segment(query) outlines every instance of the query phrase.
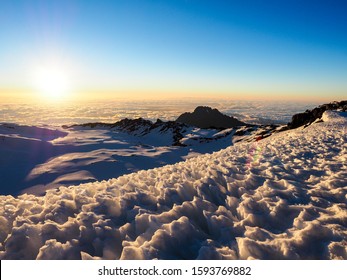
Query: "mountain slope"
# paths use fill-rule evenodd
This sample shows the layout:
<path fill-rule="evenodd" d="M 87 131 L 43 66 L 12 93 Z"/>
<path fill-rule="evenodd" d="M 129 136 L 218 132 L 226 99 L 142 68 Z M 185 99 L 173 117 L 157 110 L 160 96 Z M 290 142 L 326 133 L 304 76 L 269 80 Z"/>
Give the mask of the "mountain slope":
<path fill-rule="evenodd" d="M 240 143 L 218 152 L 197 157 L 172 165 L 122 176 L 116 179 L 47 191 L 45 196 L 22 195 L 17 198 L 10 196 L 1 197 L 0 244 L 0 259 L 65 259 L 69 258 L 138 259 L 314 259 L 347 259 L 347 164 L 347 117 L 346 113 L 325 112 L 321 123 L 315 123 L 306 128 L 285 131 L 253 143 Z"/>

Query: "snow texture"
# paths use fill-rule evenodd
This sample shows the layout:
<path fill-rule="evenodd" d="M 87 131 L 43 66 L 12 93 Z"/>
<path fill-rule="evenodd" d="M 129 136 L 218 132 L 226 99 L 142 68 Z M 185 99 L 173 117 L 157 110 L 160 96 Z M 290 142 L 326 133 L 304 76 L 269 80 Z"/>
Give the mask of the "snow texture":
<path fill-rule="evenodd" d="M 43 196 L 25 194 L 17 197 L 3 195 L 0 199 L 0 259 L 347 259 L 347 146 L 346 142 L 347 114 L 339 112 L 326 112 L 323 116 L 323 121 L 295 129 L 278 133 L 259 141 L 251 143 L 241 142 L 221 151 L 192 158 L 175 164 L 122 176 L 115 179 L 50 190 Z"/>

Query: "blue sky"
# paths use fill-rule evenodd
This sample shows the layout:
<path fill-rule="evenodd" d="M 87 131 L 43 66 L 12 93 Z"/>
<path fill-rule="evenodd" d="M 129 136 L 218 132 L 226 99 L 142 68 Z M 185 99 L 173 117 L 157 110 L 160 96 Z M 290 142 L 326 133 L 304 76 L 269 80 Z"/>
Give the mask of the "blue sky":
<path fill-rule="evenodd" d="M 52 60 L 57 61 L 64 72 L 68 73 L 72 88 L 82 96 L 86 92 L 103 92 L 109 97 L 125 94 L 148 96 L 155 94 L 162 96 L 226 96 L 237 99 L 248 98 L 301 99 L 342 99 L 347 97 L 347 1 L 328 1 L 246 1 L 191 0 L 153 1 L 140 0 L 102 1 L 1 1 L 0 8 L 0 87 L 2 93 L 17 89 L 33 89 L 31 74 L 38 65 L 49 65 Z"/>

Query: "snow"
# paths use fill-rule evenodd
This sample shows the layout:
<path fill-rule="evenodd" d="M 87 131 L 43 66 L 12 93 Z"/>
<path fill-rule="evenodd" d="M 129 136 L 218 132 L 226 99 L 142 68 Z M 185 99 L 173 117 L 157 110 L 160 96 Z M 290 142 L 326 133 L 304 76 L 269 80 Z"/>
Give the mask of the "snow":
<path fill-rule="evenodd" d="M 347 115 L 341 112 L 325 112 L 322 121 L 292 130 L 281 132 L 256 142 L 240 142 L 221 151 L 194 157 L 178 163 L 148 170 L 143 170 L 113 179 L 48 190 L 44 196 L 25 194 L 15 197 L 9 195 L 0 197 L 0 259 L 347 259 L 347 146 L 346 141 Z"/>
<path fill-rule="evenodd" d="M 140 170 L 163 166 L 181 161 L 188 157 L 193 157 L 199 154 L 215 151 L 226 147 L 232 144 L 230 133 L 214 136 L 215 130 L 207 130 L 188 128 L 181 143 L 190 147 L 173 146 L 173 129 L 161 131 L 159 126 L 143 136 L 143 126 L 130 132 L 104 126 L 92 127 L 79 126 L 70 128 L 50 129 L 52 128 L 9 124 L 0 124 L 0 169 L 1 193 L 15 195 L 22 193 L 33 193 L 37 195 L 42 194 L 48 189 L 53 189 L 60 185 L 68 186 L 86 182 L 108 179 Z"/>
<path fill-rule="evenodd" d="M 322 119 L 324 122 L 328 122 L 343 123 L 341 124 L 346 123 L 347 119 L 347 112 L 331 111 L 327 111 L 323 113 Z"/>
<path fill-rule="evenodd" d="M 258 132 L 267 131 L 266 127 L 259 129 L 255 127 L 244 127 L 224 130 L 208 129 L 202 129 L 171 122 L 152 123 L 148 121 L 127 120 L 123 126 L 114 126 L 110 124 L 90 124 L 69 126 L 64 126 L 60 128 L 29 126 L 13 124 L 0 124 L 0 179 L 1 185 L 0 194 L 18 195 L 23 193 L 44 194 L 46 190 L 64 186 L 75 185 L 88 182 L 105 180 L 141 170 L 159 167 L 174 163 L 206 153 L 220 150 L 240 141 L 253 141 Z M 238 136 L 234 136 L 235 132 L 240 132 Z"/>

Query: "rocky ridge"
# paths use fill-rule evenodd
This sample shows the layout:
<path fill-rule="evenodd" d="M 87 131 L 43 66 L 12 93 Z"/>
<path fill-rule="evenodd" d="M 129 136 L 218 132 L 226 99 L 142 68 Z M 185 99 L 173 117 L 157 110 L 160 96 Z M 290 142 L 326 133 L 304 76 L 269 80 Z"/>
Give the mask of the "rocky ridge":
<path fill-rule="evenodd" d="M 311 110 L 306 110 L 305 112 L 296 114 L 292 116 L 292 121 L 287 125 L 288 129 L 292 129 L 305 125 L 309 125 L 314 122 L 318 119 L 321 119 L 324 112 L 330 110 L 343 111 L 343 112 L 347 111 L 347 100 L 344 100 L 346 101 L 335 102 L 324 104 L 317 107 Z"/>

